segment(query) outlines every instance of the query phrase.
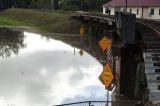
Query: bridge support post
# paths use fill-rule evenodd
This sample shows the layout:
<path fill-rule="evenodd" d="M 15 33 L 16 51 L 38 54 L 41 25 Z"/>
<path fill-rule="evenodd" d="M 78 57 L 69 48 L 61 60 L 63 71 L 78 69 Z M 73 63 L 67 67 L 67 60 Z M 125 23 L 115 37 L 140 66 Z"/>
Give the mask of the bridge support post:
<path fill-rule="evenodd" d="M 91 106 L 91 102 L 89 100 L 89 106 Z"/>
<path fill-rule="evenodd" d="M 93 19 L 94 18 L 90 17 L 89 28 L 89 36 L 94 36 L 92 35 L 93 33 L 93 27 L 92 29 L 93 25 Z"/>
<path fill-rule="evenodd" d="M 100 39 L 99 38 L 100 34 L 100 21 L 98 19 L 97 21 L 96 28 L 97 26 L 96 31 L 96 38 Z"/>
<path fill-rule="evenodd" d="M 119 12 L 117 12 L 116 15 L 116 22 L 117 30 L 115 31 L 115 35 L 113 35 L 114 39 L 112 43 L 112 49 L 114 61 L 114 72 L 115 78 L 118 78 L 115 80 L 115 84 L 118 85 L 118 89 L 116 89 L 117 92 L 126 96 L 134 98 L 134 82 L 135 74 L 136 60 L 134 56 L 134 55 L 138 55 L 138 51 L 139 49 L 135 43 L 135 19 L 136 19 L 134 14 Z"/>
<path fill-rule="evenodd" d="M 98 39 L 101 39 L 102 34 L 101 23 L 99 21 L 98 28 L 99 26 L 98 35 Z"/>
<path fill-rule="evenodd" d="M 121 38 L 124 44 L 135 44 L 135 24 L 136 18 L 135 14 L 120 12 L 116 12 L 116 19 L 117 27 L 117 31 L 119 34 L 119 35 Z"/>

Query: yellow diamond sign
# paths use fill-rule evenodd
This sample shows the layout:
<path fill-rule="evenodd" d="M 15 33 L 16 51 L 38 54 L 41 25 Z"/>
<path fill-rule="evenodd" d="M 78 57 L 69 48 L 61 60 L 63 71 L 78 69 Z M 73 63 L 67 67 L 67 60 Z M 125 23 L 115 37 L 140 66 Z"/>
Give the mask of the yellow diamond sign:
<path fill-rule="evenodd" d="M 110 42 L 106 37 L 105 35 L 99 42 L 99 45 L 104 52 L 110 45 Z"/>
<path fill-rule="evenodd" d="M 85 27 L 81 26 L 80 31 L 81 37 L 83 35 L 85 31 L 84 32 L 84 28 Z"/>
<path fill-rule="evenodd" d="M 107 87 L 109 86 L 113 79 L 113 75 L 111 70 L 108 64 L 104 67 L 104 68 L 100 76 L 99 75 L 99 79 L 102 83 L 104 85 Z"/>

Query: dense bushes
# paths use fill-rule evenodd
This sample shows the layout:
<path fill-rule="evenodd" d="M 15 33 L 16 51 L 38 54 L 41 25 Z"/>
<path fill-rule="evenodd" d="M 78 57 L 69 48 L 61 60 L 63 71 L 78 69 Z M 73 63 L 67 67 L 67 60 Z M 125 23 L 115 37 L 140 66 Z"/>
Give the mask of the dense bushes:
<path fill-rule="evenodd" d="M 78 11 L 79 10 L 78 6 L 73 5 L 69 5 L 61 8 L 65 11 Z"/>
<path fill-rule="evenodd" d="M 73 11 L 82 10 L 86 11 L 93 10 L 100 10 L 102 9 L 102 5 L 108 1 L 110 0 L 0 0 L 0 8 L 8 8 L 13 7 L 22 8 L 26 8 L 43 9 L 62 9 L 68 11 Z"/>

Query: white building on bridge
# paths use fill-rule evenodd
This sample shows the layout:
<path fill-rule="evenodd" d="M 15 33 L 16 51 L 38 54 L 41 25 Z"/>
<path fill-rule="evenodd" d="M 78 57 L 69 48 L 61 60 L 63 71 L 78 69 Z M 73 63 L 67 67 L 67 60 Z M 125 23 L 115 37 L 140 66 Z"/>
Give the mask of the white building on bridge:
<path fill-rule="evenodd" d="M 127 12 L 132 12 L 130 13 L 136 14 L 137 19 L 138 18 L 153 19 L 160 19 L 160 0 L 127 0 L 128 4 L 127 2 Z M 103 5 L 103 14 L 114 15 L 115 15 L 115 12 L 118 11 L 125 11 L 126 9 L 126 0 L 113 0 Z"/>

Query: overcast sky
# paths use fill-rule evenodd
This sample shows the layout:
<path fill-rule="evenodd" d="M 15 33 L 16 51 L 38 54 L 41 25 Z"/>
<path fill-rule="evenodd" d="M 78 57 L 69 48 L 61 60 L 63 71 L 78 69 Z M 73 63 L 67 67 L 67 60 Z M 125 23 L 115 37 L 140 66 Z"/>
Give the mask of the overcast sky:
<path fill-rule="evenodd" d="M 27 48 L 21 49 L 19 55 L 12 56 L 5 59 L 0 59 L 0 106 L 11 106 L 12 104 L 16 106 L 51 106 L 57 104 L 73 102 L 85 100 L 105 100 L 106 92 L 103 86 L 98 79 L 98 77 L 102 70 L 102 65 L 90 55 L 87 53 L 85 51 L 83 56 L 79 56 L 79 49 L 76 49 L 76 55 L 74 55 L 74 50 L 71 46 L 59 41 L 51 39 L 43 38 L 39 35 L 26 32 L 23 34 L 26 36 L 25 43 L 27 44 Z"/>

